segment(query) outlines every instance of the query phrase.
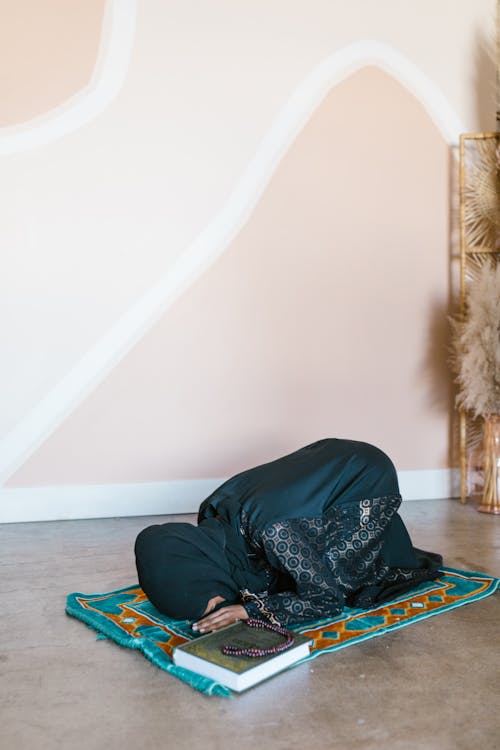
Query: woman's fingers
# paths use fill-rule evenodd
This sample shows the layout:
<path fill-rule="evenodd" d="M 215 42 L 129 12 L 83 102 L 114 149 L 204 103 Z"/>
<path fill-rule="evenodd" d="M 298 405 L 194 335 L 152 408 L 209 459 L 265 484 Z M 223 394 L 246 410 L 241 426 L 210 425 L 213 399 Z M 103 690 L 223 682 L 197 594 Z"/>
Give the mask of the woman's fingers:
<path fill-rule="evenodd" d="M 230 613 L 223 613 L 220 611 L 204 618 L 193 626 L 193 629 L 202 632 L 207 632 L 221 628 L 237 620 L 238 618 Z"/>
<path fill-rule="evenodd" d="M 246 619 L 248 616 L 245 609 L 242 605 L 230 605 L 210 614 L 193 624 L 192 629 L 201 633 L 216 630 L 226 626 L 241 619 Z"/>

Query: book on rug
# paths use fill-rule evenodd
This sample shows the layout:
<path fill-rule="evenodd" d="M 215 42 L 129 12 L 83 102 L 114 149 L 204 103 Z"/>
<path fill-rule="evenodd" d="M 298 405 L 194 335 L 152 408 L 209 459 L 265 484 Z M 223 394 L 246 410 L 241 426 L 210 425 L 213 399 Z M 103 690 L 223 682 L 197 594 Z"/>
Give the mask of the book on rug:
<path fill-rule="evenodd" d="M 309 656 L 311 639 L 294 633 L 293 643 L 280 653 L 254 657 L 243 655 L 227 655 L 221 652 L 224 646 L 234 646 L 240 649 L 268 649 L 283 643 L 283 637 L 276 633 L 265 629 L 250 628 L 244 622 L 240 621 L 221 629 L 195 639 L 173 649 L 173 660 L 176 665 L 210 678 L 219 683 L 235 691 L 240 692 L 264 680 L 306 657 Z"/>

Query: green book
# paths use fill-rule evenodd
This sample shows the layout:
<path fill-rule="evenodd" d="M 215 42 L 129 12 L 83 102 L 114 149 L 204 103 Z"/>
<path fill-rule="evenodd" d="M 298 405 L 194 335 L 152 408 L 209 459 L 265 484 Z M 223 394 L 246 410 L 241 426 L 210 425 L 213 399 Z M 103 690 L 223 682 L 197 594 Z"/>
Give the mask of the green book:
<path fill-rule="evenodd" d="M 295 635 L 293 643 L 282 652 L 261 657 L 235 656 L 222 654 L 222 646 L 233 645 L 243 649 L 253 647 L 266 649 L 283 642 L 283 636 L 269 630 L 252 628 L 240 621 L 225 628 L 194 639 L 174 649 L 173 660 L 176 665 L 210 678 L 238 692 L 244 690 L 281 671 L 309 655 L 311 639 L 301 635 Z"/>

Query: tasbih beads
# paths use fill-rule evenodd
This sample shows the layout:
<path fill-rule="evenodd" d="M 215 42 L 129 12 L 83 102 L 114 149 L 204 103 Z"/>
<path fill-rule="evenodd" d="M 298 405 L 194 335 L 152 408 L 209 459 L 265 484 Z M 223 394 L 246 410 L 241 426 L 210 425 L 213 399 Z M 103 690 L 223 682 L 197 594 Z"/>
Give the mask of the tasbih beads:
<path fill-rule="evenodd" d="M 251 647 L 247 648 L 229 645 L 223 646 L 221 650 L 223 654 L 234 656 L 246 656 L 254 658 L 277 654 L 289 648 L 294 642 L 294 635 L 290 631 L 283 627 L 257 619 L 249 619 L 244 621 L 247 627 L 266 630 L 276 633 L 284 637 L 286 640 L 273 646 L 266 648 L 261 648 Z"/>

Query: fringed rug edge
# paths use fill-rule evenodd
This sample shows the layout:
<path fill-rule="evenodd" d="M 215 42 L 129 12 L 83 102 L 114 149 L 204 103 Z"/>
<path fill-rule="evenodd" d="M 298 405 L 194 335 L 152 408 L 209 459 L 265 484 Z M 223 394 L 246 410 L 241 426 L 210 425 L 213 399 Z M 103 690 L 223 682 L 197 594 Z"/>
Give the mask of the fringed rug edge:
<path fill-rule="evenodd" d="M 96 632 L 98 637 L 103 636 L 123 647 L 139 650 L 157 667 L 175 676 L 203 694 L 210 695 L 218 695 L 227 697 L 232 695 L 232 691 L 228 688 L 198 674 L 177 666 L 147 639 L 134 637 L 124 633 L 105 616 L 94 613 L 86 613 L 77 600 L 80 596 L 87 596 L 77 591 L 67 596 L 65 612 L 85 623 L 88 627 Z M 129 587 L 125 588 L 118 591 L 127 591 Z"/>

